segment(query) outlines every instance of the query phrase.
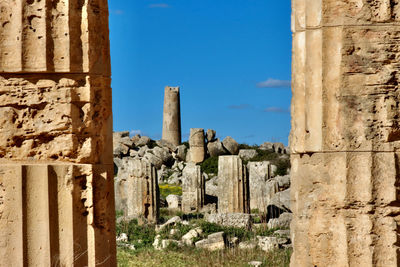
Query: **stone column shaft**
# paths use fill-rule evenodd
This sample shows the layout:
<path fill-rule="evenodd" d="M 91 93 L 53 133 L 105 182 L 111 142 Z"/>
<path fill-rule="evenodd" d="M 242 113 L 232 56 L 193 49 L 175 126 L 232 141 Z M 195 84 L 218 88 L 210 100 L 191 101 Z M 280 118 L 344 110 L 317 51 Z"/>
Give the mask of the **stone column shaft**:
<path fill-rule="evenodd" d="M 120 171 L 117 181 L 117 189 L 120 200 L 124 205 L 124 216 L 129 219 L 137 218 L 142 223 L 157 223 L 159 216 L 159 192 L 157 174 L 155 167 L 150 163 L 144 160 L 134 159 L 125 159 L 123 162 L 123 167 Z"/>
<path fill-rule="evenodd" d="M 205 157 L 205 140 L 204 129 L 200 128 L 191 128 L 190 131 L 189 145 L 190 147 L 190 161 L 194 163 L 200 163 L 204 161 Z"/>
<path fill-rule="evenodd" d="M 263 162 L 251 162 L 247 165 L 249 174 L 249 183 L 250 205 L 250 210 L 256 209 L 260 212 L 267 213 L 267 207 L 272 197 L 277 191 L 274 187 L 272 188 L 268 186 L 267 182 L 271 177 L 271 164 L 267 160 Z"/>
<path fill-rule="evenodd" d="M 293 32 L 293 85 L 291 146 L 292 178 L 291 194 L 294 217 L 291 228 L 294 247 L 291 266 L 398 266 L 399 252 L 398 240 L 400 215 L 398 181 L 400 174 L 400 153 L 399 109 L 400 97 L 397 91 L 400 77 L 400 66 L 398 62 L 400 47 L 400 6 L 398 2 L 382 0 L 370 1 L 292 0 L 293 14 L 292 22 Z"/>
<path fill-rule="evenodd" d="M 165 87 L 164 101 L 163 122 L 163 126 L 162 139 L 169 142 L 177 147 L 181 142 L 181 125 L 180 102 L 180 87 L 169 87 Z"/>
<path fill-rule="evenodd" d="M 0 192 L 0 246 L 1 266 L 116 266 L 115 227 L 112 145 L 112 121 L 108 24 L 108 6 L 106 0 L 81 1 L 75 0 L 46 1 L 6 0 L 0 2 Z"/>
<path fill-rule="evenodd" d="M 242 163 L 242 161 L 239 156 L 220 156 L 218 166 L 218 180 L 219 178 L 218 187 L 218 213 L 250 213 L 249 204 L 249 187 L 246 167 Z"/>
<path fill-rule="evenodd" d="M 205 183 L 203 174 L 201 171 L 201 167 L 192 163 L 188 163 L 183 171 L 182 190 L 182 212 L 200 212 L 204 204 L 205 192 Z"/>

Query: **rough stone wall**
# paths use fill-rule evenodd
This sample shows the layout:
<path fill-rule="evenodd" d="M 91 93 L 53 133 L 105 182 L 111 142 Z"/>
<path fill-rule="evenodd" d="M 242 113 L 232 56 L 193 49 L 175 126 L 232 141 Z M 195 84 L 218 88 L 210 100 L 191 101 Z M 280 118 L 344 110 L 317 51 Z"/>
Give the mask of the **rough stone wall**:
<path fill-rule="evenodd" d="M 180 87 L 168 87 L 168 85 L 165 89 L 164 99 L 163 122 L 163 126 L 162 139 L 169 142 L 177 147 L 181 142 L 181 125 L 180 102 Z"/>
<path fill-rule="evenodd" d="M 292 235 L 294 250 L 290 266 L 398 266 L 400 261 L 398 239 L 400 215 L 399 198 L 400 155 L 398 149 L 400 145 L 399 110 L 400 96 L 398 90 L 400 75 L 399 59 L 400 55 L 400 2 L 396 0 L 359 0 L 355 1 L 333 0 L 308 1 L 303 0 L 293 0 L 293 72 L 292 129 L 291 136 L 292 188 L 291 193 L 293 214 Z"/>
<path fill-rule="evenodd" d="M 249 184 L 250 206 L 250 210 L 257 209 L 261 212 L 267 212 L 267 207 L 276 191 L 277 193 L 276 186 L 270 186 L 267 182 L 271 177 L 271 171 L 270 164 L 267 160 L 263 162 L 249 162 L 247 166 L 249 173 Z"/>
<path fill-rule="evenodd" d="M 191 162 L 198 163 L 200 163 L 204 161 L 205 157 L 205 140 L 204 129 L 200 128 L 191 128 L 190 131 L 189 143 L 190 147 L 190 158 Z"/>
<path fill-rule="evenodd" d="M 249 204 L 249 183 L 247 174 L 247 170 L 239 156 L 220 156 L 218 166 L 218 193 L 219 191 L 218 200 L 218 213 L 250 213 Z"/>
<path fill-rule="evenodd" d="M 5 0 L 0 2 L 0 188 L 0 218 L 1 240 L 0 244 L 1 266 L 49 266 L 53 265 L 72 266 L 115 266 L 115 225 L 112 146 L 112 122 L 108 22 L 108 8 L 106 0 L 81 1 L 76 0 L 42 1 L 38 0 L 24 1 Z"/>
<path fill-rule="evenodd" d="M 205 189 L 205 182 L 204 177 L 201 171 L 201 167 L 194 164 L 194 163 L 190 163 L 186 165 L 183 171 L 182 188 L 182 212 L 199 212 L 204 205 Z"/>
<path fill-rule="evenodd" d="M 159 214 L 159 190 L 158 185 L 157 172 L 154 166 L 145 160 L 128 158 L 124 158 L 122 162 L 122 167 L 119 172 L 116 182 L 116 189 L 117 209 L 119 208 L 124 212 L 124 216 L 128 219 L 136 218 L 141 222 L 157 223 Z"/>

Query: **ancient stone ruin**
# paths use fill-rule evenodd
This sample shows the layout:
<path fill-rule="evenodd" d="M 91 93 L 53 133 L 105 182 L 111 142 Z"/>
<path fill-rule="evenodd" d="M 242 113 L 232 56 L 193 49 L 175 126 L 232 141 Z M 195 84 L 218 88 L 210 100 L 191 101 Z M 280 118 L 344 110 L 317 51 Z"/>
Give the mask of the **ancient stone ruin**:
<path fill-rule="evenodd" d="M 249 187 L 246 166 L 243 165 L 242 161 L 239 156 L 219 156 L 218 171 L 219 182 L 218 187 L 219 192 L 218 201 L 218 213 L 250 213 L 249 204 Z"/>
<path fill-rule="evenodd" d="M 202 172 L 201 171 L 201 167 L 193 163 L 189 163 L 183 170 L 182 187 L 182 212 L 200 212 L 204 204 L 205 196 L 205 180 Z"/>
<path fill-rule="evenodd" d="M 400 146 L 398 84 L 399 80 L 400 22 L 400 1 L 375 0 L 371 1 L 335 1 L 329 0 L 315 1 L 293 0 L 293 87 L 291 144 L 292 176 L 292 208 L 294 215 L 291 231 L 295 249 L 290 266 L 398 266 L 400 257 L 398 244 L 400 212 L 398 187 L 400 164 L 398 150 Z"/>
<path fill-rule="evenodd" d="M 157 223 L 159 214 L 159 192 L 157 174 L 155 167 L 150 163 L 145 160 L 128 158 L 124 158 L 121 164 L 121 168 L 118 176 L 116 180 L 116 209 L 124 212 L 125 219 L 138 219 L 140 223 Z"/>
<path fill-rule="evenodd" d="M 181 142 L 181 130 L 180 97 L 180 87 L 171 87 L 167 86 L 166 88 L 165 86 L 164 104 L 163 121 L 163 125 L 162 140 L 167 141 L 176 146 L 178 146 Z"/>
<path fill-rule="evenodd" d="M 204 161 L 205 157 L 205 140 L 204 129 L 200 128 L 191 128 L 190 131 L 189 146 L 190 144 L 190 161 L 194 163 L 200 163 Z"/>
<path fill-rule="evenodd" d="M 0 16 L 0 134 L 0 257 L 2 266 L 116 266 L 115 247 L 115 227 L 112 144 L 112 122 L 107 1 L 98 0 L 88 1 L 38 1 L 0 1 Z"/>
<path fill-rule="evenodd" d="M 267 211 L 268 204 L 272 198 L 273 195 L 278 192 L 278 186 L 269 186 L 268 181 L 272 178 L 271 171 L 271 164 L 266 161 L 262 162 L 249 162 L 247 166 L 249 173 L 249 185 L 250 205 L 250 209 L 253 210 L 257 209 L 260 212 L 266 213 Z"/>

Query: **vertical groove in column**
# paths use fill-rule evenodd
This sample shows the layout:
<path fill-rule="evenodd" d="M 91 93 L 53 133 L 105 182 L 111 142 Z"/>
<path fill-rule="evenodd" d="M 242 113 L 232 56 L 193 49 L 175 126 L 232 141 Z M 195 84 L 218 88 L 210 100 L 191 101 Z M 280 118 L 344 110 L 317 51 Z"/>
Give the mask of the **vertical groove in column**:
<path fill-rule="evenodd" d="M 71 71 L 70 64 L 70 31 L 68 26 L 71 19 L 75 19 L 71 15 L 71 11 L 69 7 L 69 2 L 78 2 L 75 0 L 58 0 L 60 1 L 47 0 L 47 10 L 49 19 L 47 20 L 48 26 L 48 33 L 49 39 L 47 43 L 48 71 L 65 72 Z"/>
<path fill-rule="evenodd" d="M 88 217 L 91 216 L 90 212 L 90 208 L 93 204 L 90 197 L 87 197 L 91 194 L 91 190 L 88 184 L 88 172 L 77 167 L 72 167 L 70 171 L 66 176 L 70 181 L 72 185 L 72 197 L 69 201 L 71 208 L 73 236 L 73 258 L 75 266 L 88 266 L 89 262 L 88 257 L 89 257 L 88 248 Z"/>
<path fill-rule="evenodd" d="M 292 125 L 290 137 L 291 149 L 294 152 L 298 152 L 304 151 L 305 147 L 304 140 L 305 142 L 305 129 L 306 125 L 305 108 L 306 107 L 305 102 L 305 79 L 306 57 L 306 32 L 296 32 L 293 36 L 292 82 L 292 92 L 291 113 L 293 118 L 291 122 Z M 295 4 L 296 3 L 300 0 L 296 0 Z"/>
<path fill-rule="evenodd" d="M 45 71 L 47 68 L 47 55 L 46 46 L 48 35 L 47 36 L 46 9 L 45 1 L 34 1 L 30 5 L 28 0 L 22 0 L 23 4 L 23 22 L 22 29 L 23 27 L 22 42 L 22 59 L 24 71 Z"/>
<path fill-rule="evenodd" d="M 60 231 L 59 226 L 60 228 L 59 207 L 59 195 L 58 176 L 53 167 L 53 166 L 48 165 L 47 168 L 48 186 L 47 191 L 48 189 L 48 199 L 49 221 L 50 247 L 50 258 L 52 266 L 58 266 L 61 264 L 60 259 L 60 242 L 59 244 L 60 237 L 59 233 Z"/>
<path fill-rule="evenodd" d="M 22 61 L 21 59 L 22 23 L 22 1 L 17 1 L 14 3 L 10 3 L 10 1 L 0 1 L 0 7 L 2 10 L 0 17 L 1 21 L 0 30 L 0 39 L 2 40 L 0 43 L 0 71 L 20 71 L 22 67 L 21 65 Z"/>
<path fill-rule="evenodd" d="M 323 30 L 322 61 L 323 88 L 323 93 L 322 98 L 324 102 L 323 109 L 323 123 L 322 128 L 323 140 L 322 149 L 338 150 L 346 146 L 346 145 L 342 138 L 343 134 L 339 125 L 341 125 L 343 120 L 338 97 L 340 95 L 341 83 L 342 46 L 343 30 L 341 27 L 333 27 L 331 28 L 327 28 Z M 332 125 L 338 126 L 333 128 Z"/>
<path fill-rule="evenodd" d="M 83 9 L 84 1 L 80 1 L 68 0 L 69 12 L 69 23 L 68 27 L 69 35 L 69 49 L 68 51 L 70 56 L 69 58 L 70 72 L 83 72 L 83 57 L 84 53 L 82 48 L 83 44 L 84 37 L 85 35 L 82 28 L 84 23 L 83 22 Z"/>
<path fill-rule="evenodd" d="M 56 37 L 54 33 L 54 30 L 58 30 L 56 29 L 61 25 L 57 25 L 55 21 L 53 20 L 56 15 L 52 13 L 57 9 L 53 9 L 53 0 L 43 0 L 41 1 L 45 1 L 45 24 L 44 28 L 45 36 L 45 41 L 46 41 L 44 49 L 45 49 L 45 55 L 46 65 L 44 71 L 50 72 L 54 72 L 56 63 L 55 60 L 55 42 L 54 38 Z"/>
<path fill-rule="evenodd" d="M 312 151 L 320 151 L 322 147 L 322 117 L 323 115 L 322 100 L 322 32 L 321 28 L 316 30 L 306 31 L 306 61 L 305 98 L 307 99 L 305 119 L 306 121 L 306 133 L 305 146 Z"/>
<path fill-rule="evenodd" d="M 114 256 L 116 253 L 116 243 L 115 238 L 110 238 L 111 235 L 115 233 L 115 229 L 112 226 L 111 222 L 115 220 L 115 211 L 106 208 L 110 206 L 114 207 L 114 197 L 113 190 L 104 190 L 105 188 L 112 189 L 114 184 L 113 175 L 113 165 L 108 166 L 102 166 L 93 170 L 93 175 L 92 179 L 93 187 L 93 211 L 94 217 L 93 226 L 94 224 L 93 230 L 95 246 L 93 250 L 95 262 L 96 266 L 116 266 L 116 260 Z"/>
<path fill-rule="evenodd" d="M 23 266 L 24 253 L 23 222 L 22 224 L 23 214 L 23 203 L 22 170 L 19 166 L 4 166 L 4 165 L 0 167 L 0 246 L 0 265 L 2 266 L 12 262 L 17 266 Z"/>
<path fill-rule="evenodd" d="M 24 222 L 26 230 L 24 234 L 25 241 L 26 257 L 24 260 L 28 266 L 36 266 L 51 265 L 50 244 L 49 208 L 48 175 L 47 166 L 25 166 L 22 167 L 22 175 L 25 188 L 24 207 L 25 215 Z"/>

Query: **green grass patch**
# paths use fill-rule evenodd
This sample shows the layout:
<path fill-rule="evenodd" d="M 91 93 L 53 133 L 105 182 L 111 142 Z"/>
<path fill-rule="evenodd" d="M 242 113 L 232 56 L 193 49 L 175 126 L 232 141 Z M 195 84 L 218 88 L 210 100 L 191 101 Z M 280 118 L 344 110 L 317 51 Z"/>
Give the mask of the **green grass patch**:
<path fill-rule="evenodd" d="M 149 224 L 143 225 L 139 225 L 137 220 L 133 220 L 129 221 L 122 221 L 117 224 L 116 229 L 117 237 L 122 233 L 126 233 L 128 236 L 129 243 L 133 244 L 137 248 L 141 248 L 152 247 L 152 244 L 156 235 L 155 229 L 154 225 Z"/>
<path fill-rule="evenodd" d="M 161 196 L 164 200 L 168 195 L 172 194 L 181 196 L 182 194 L 182 188 L 181 186 L 165 184 L 160 184 L 159 186 L 160 194 L 160 198 Z"/>
<path fill-rule="evenodd" d="M 284 267 L 289 266 L 290 261 L 290 257 L 292 253 L 292 249 L 283 249 L 266 252 L 259 250 L 249 250 L 229 249 L 211 252 L 206 250 L 187 247 L 182 248 L 173 248 L 162 251 L 157 251 L 153 249 L 146 249 L 135 251 L 129 251 L 125 249 L 118 249 L 117 257 L 119 267 L 134 267 L 139 266 L 154 267 L 202 267 L 206 266 L 215 267 L 219 266 L 228 267 L 238 267 L 249 266 L 248 262 L 256 260 L 263 262 L 262 267 Z"/>

